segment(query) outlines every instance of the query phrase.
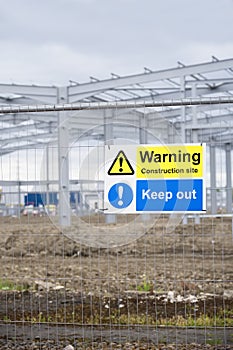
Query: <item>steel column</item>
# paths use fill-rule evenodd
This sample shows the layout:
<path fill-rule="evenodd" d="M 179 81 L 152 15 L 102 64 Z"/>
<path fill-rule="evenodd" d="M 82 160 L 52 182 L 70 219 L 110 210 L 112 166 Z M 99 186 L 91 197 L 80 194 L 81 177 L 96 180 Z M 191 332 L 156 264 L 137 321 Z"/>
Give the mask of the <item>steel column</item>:
<path fill-rule="evenodd" d="M 47 145 L 46 148 L 46 155 L 45 153 L 46 159 L 46 201 L 47 209 L 50 203 L 49 196 L 49 176 L 50 178 L 49 173 L 49 145 Z"/>
<path fill-rule="evenodd" d="M 211 144 L 210 145 L 210 179 L 211 203 L 211 212 L 212 214 L 216 214 L 217 212 L 217 200 L 216 181 L 216 150 L 215 145 Z"/>
<path fill-rule="evenodd" d="M 231 165 L 231 145 L 232 144 L 228 143 L 225 145 L 226 163 L 226 209 L 227 213 L 231 213 L 232 211 L 232 190 Z"/>
<path fill-rule="evenodd" d="M 104 137 L 105 145 L 112 145 L 114 144 L 113 125 L 113 120 L 114 114 L 113 116 L 114 111 L 109 110 L 105 110 L 107 111 L 104 111 Z M 114 214 L 106 214 L 105 217 L 105 223 L 109 224 L 116 223 L 116 215 Z"/>
<path fill-rule="evenodd" d="M 186 108 L 185 106 L 181 106 L 181 121 L 182 119 L 181 128 L 181 138 L 182 142 L 186 143 L 186 131 L 185 127 L 186 117 Z M 186 93 L 185 88 L 186 87 L 185 82 L 185 76 L 182 76 L 180 79 L 180 88 L 183 99 L 184 98 L 186 97 Z"/>
<path fill-rule="evenodd" d="M 198 106 L 194 105 L 192 107 L 192 124 L 193 126 L 191 138 L 193 143 L 198 143 L 198 133 L 197 116 L 197 107 Z M 197 96 L 197 88 L 196 84 L 193 84 L 192 87 L 192 98 L 196 98 Z"/>
<path fill-rule="evenodd" d="M 113 111 L 109 110 L 105 110 L 104 112 L 103 110 L 104 116 L 104 139 L 105 145 L 112 145 L 114 141 L 113 140 Z"/>
<path fill-rule="evenodd" d="M 142 144 L 147 144 L 148 142 L 147 127 L 148 129 L 147 121 L 147 119 L 144 113 L 143 115 L 138 118 L 140 118 L 139 121 L 139 143 Z"/>
<path fill-rule="evenodd" d="M 65 227 L 70 226 L 71 222 L 70 202 L 69 189 L 69 139 L 68 120 L 68 116 L 66 111 L 62 111 L 58 113 L 58 147 L 59 183 L 59 224 Z M 65 102 L 67 101 L 67 88 L 58 88 L 58 103 Z"/>

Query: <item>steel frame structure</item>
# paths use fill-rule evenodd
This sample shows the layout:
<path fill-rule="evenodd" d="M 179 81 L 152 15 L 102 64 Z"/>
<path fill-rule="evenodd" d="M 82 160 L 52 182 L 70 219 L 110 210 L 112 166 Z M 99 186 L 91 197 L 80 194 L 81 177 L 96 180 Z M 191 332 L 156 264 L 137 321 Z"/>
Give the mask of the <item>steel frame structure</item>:
<path fill-rule="evenodd" d="M 129 76 L 119 76 L 112 73 L 110 79 L 101 80 L 91 77 L 88 83 L 81 83 L 70 81 L 70 85 L 61 87 L 53 86 L 21 85 L 15 84 L 0 84 L 0 107 L 9 109 L 7 113 L 0 113 L 1 126 L 0 143 L 0 156 L 21 149 L 44 147 L 52 142 L 58 142 L 60 171 L 59 176 L 61 202 L 66 202 L 69 190 L 68 157 L 64 150 L 72 140 L 78 137 L 101 138 L 107 143 L 120 136 L 131 137 L 131 132 L 127 128 L 127 123 L 139 129 L 138 142 L 145 143 L 150 142 L 147 130 L 157 135 L 161 124 L 166 121 L 167 128 L 161 131 L 164 142 L 174 142 L 174 132 L 172 138 L 169 130 L 175 130 L 181 137 L 182 142 L 207 142 L 210 148 L 211 176 L 211 205 L 213 214 L 217 211 L 216 204 L 216 147 L 224 147 L 226 154 L 226 175 L 227 211 L 232 212 L 231 152 L 233 143 L 233 103 L 220 104 L 216 103 L 169 106 L 168 103 L 158 107 L 156 103 L 168 100 L 197 99 L 233 99 L 233 59 L 219 60 L 213 56 L 211 62 L 186 66 L 179 62 L 177 68 L 155 71 L 145 68 L 143 73 Z M 64 105 L 78 103 L 93 106 L 103 103 L 109 104 L 109 108 L 89 108 L 89 110 L 67 111 L 48 111 L 45 105 Z M 66 226 L 70 224 L 69 210 L 66 206 L 61 208 L 62 217 L 61 224 Z M 135 108 L 118 110 L 117 104 L 135 104 Z M 39 112 L 35 113 L 29 108 L 37 105 L 44 106 Z M 28 106 L 28 110 L 23 113 L 17 113 L 17 107 Z M 111 108 L 116 103 L 116 109 Z"/>

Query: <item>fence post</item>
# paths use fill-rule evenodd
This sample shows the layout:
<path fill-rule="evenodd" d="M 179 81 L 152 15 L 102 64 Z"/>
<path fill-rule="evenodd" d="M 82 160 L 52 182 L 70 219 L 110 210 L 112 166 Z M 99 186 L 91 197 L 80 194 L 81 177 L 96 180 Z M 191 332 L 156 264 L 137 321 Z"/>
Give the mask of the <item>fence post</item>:
<path fill-rule="evenodd" d="M 61 110 L 58 114 L 58 149 L 59 181 L 59 224 L 65 227 L 70 226 L 71 222 L 70 208 L 69 187 L 69 138 L 68 121 L 68 117 L 67 112 Z M 58 103 L 67 103 L 67 87 L 62 87 L 58 89 Z"/>

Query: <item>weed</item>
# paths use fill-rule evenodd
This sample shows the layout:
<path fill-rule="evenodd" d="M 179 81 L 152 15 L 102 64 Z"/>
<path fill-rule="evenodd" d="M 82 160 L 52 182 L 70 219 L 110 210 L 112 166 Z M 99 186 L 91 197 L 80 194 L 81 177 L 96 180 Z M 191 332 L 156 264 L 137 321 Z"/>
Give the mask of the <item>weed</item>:
<path fill-rule="evenodd" d="M 3 317 L 3 321 L 6 322 L 10 322 L 12 320 L 6 315 Z"/>
<path fill-rule="evenodd" d="M 207 339 L 206 342 L 208 345 L 218 345 L 222 344 L 222 340 L 220 339 Z"/>
<path fill-rule="evenodd" d="M 42 314 L 44 313 L 40 312 L 39 311 L 38 315 L 31 316 L 27 316 L 25 319 L 25 321 L 35 324 L 38 323 L 46 323 L 54 321 L 52 320 L 54 319 L 50 316 L 46 316 Z"/>
<path fill-rule="evenodd" d="M 145 278 L 141 285 L 140 284 L 137 288 L 138 291 L 148 292 L 153 291 L 153 284 L 146 279 Z"/>
<path fill-rule="evenodd" d="M 5 291 L 12 291 L 14 290 L 19 291 L 28 290 L 29 288 L 29 286 L 25 284 L 17 284 L 12 281 L 5 279 L 0 279 L 0 290 Z"/>

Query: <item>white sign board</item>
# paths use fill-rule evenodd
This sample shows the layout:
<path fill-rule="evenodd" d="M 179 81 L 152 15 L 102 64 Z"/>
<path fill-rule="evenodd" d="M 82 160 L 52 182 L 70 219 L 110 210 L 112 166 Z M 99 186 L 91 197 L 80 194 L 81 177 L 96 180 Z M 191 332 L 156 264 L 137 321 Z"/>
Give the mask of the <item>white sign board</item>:
<path fill-rule="evenodd" d="M 167 145 L 114 145 L 105 147 L 105 187 L 104 189 L 105 213 L 112 213 L 125 214 L 129 213 L 182 212 L 201 212 L 206 210 L 205 193 L 205 144 L 171 144 Z"/>

